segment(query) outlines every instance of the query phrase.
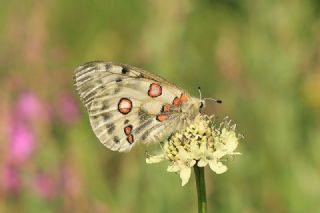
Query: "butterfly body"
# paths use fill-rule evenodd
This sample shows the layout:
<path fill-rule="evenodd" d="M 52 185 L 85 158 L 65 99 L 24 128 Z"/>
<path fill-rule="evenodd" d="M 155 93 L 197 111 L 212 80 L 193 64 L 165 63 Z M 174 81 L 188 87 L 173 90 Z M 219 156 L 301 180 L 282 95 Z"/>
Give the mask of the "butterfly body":
<path fill-rule="evenodd" d="M 119 64 L 111 62 L 96 61 L 87 63 L 79 67 L 75 70 L 74 83 L 79 93 L 80 97 L 88 112 L 91 125 L 94 132 L 100 141 L 108 148 L 114 151 L 130 151 L 134 144 L 139 143 L 149 144 L 164 140 L 174 132 L 191 124 L 199 113 L 203 105 L 202 101 L 198 98 L 192 97 L 186 92 L 162 78 L 138 68 L 123 64 Z"/>

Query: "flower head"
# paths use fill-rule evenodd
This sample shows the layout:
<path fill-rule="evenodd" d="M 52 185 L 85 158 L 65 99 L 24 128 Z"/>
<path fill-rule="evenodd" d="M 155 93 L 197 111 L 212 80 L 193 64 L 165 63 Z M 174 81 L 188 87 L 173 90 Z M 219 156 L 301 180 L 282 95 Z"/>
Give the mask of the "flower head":
<path fill-rule="evenodd" d="M 50 199 L 54 197 L 56 193 L 56 188 L 54 178 L 46 174 L 38 174 L 36 178 L 35 179 L 34 186 L 37 193 L 43 198 Z"/>
<path fill-rule="evenodd" d="M 196 119 L 194 123 L 182 130 L 173 134 L 165 143 L 163 147 L 163 151 L 161 154 L 154 156 L 147 156 L 146 163 L 157 163 L 163 160 L 169 160 L 170 163 L 167 169 L 168 172 L 178 172 L 182 181 L 182 185 L 185 185 L 188 181 L 191 175 L 191 168 L 195 165 L 202 167 L 209 165 L 210 169 L 216 173 L 219 174 L 223 173 L 227 171 L 227 166 L 222 163 L 225 159 L 226 156 L 241 154 L 234 151 L 237 147 L 239 138 L 235 131 L 236 125 L 231 125 L 230 121 L 225 120 L 217 127 L 214 123 L 213 117 L 203 115 L 199 115 Z"/>
<path fill-rule="evenodd" d="M 15 166 L 8 163 L 7 163 L 4 168 L 1 175 L 1 184 L 5 191 L 6 192 L 10 194 L 14 194 L 20 191 L 21 187 L 21 180 L 19 172 Z"/>
<path fill-rule="evenodd" d="M 18 120 L 17 121 L 13 121 L 10 126 L 10 140 L 9 155 L 12 160 L 16 162 L 23 162 L 29 158 L 34 150 L 35 146 L 35 142 L 36 140 L 35 136 L 28 126 L 22 122 Z"/>
<path fill-rule="evenodd" d="M 49 117 L 49 113 L 48 106 L 43 102 L 40 99 L 37 95 L 29 91 L 21 94 L 17 100 L 15 112 L 19 118 L 25 120 L 25 121 L 39 119 L 47 120 Z"/>

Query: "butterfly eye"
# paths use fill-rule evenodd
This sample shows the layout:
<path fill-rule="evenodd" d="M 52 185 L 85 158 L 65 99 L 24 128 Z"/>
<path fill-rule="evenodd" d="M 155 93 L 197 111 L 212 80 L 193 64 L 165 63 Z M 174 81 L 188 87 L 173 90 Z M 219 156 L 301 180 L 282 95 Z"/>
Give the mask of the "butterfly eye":
<path fill-rule="evenodd" d="M 200 105 L 200 109 L 202 109 L 204 107 L 204 103 L 201 101 Z"/>

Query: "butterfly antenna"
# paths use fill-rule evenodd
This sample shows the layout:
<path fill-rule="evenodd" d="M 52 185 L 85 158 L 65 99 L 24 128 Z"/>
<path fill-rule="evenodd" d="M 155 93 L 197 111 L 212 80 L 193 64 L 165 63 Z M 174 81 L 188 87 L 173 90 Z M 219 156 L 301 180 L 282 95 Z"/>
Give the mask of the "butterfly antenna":
<path fill-rule="evenodd" d="M 216 102 L 217 103 L 221 104 L 222 102 L 223 101 L 219 99 L 207 98 L 203 98 L 203 100 L 211 100 Z M 198 90 L 200 96 L 200 100 L 202 100 L 202 98 L 201 89 L 199 85 Z"/>
<path fill-rule="evenodd" d="M 217 103 L 221 104 L 222 102 L 222 100 L 218 99 L 208 98 L 204 98 L 204 100 L 211 100 L 216 102 Z"/>

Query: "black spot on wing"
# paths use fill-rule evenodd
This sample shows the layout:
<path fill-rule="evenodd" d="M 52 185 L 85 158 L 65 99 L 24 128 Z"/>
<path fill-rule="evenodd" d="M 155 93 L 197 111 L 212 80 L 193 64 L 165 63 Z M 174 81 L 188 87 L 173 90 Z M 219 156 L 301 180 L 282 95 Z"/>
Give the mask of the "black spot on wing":
<path fill-rule="evenodd" d="M 108 132 L 107 130 L 108 134 L 110 134 L 111 135 L 114 131 L 115 129 L 115 125 L 113 123 L 109 123 L 111 124 L 106 125 L 106 128 L 108 128 Z"/>
<path fill-rule="evenodd" d="M 129 71 L 130 70 L 126 67 L 123 67 L 122 70 L 122 74 L 127 74 Z"/>
<path fill-rule="evenodd" d="M 105 110 L 109 108 L 110 106 L 109 107 L 109 102 L 107 101 L 103 101 L 103 104 L 101 110 Z"/>
<path fill-rule="evenodd" d="M 113 94 L 118 94 L 121 90 L 121 88 L 120 87 L 116 87 L 114 90 Z"/>
<path fill-rule="evenodd" d="M 115 143 L 119 143 L 120 141 L 119 137 L 116 136 L 115 135 L 113 139 Z"/>
<path fill-rule="evenodd" d="M 107 72 L 108 71 L 111 69 L 112 65 L 110 63 L 106 63 L 108 64 L 105 64 L 105 68 Z"/>
<path fill-rule="evenodd" d="M 105 121 L 109 120 L 112 116 L 112 114 L 110 113 L 103 113 L 102 116 L 104 121 Z"/>

